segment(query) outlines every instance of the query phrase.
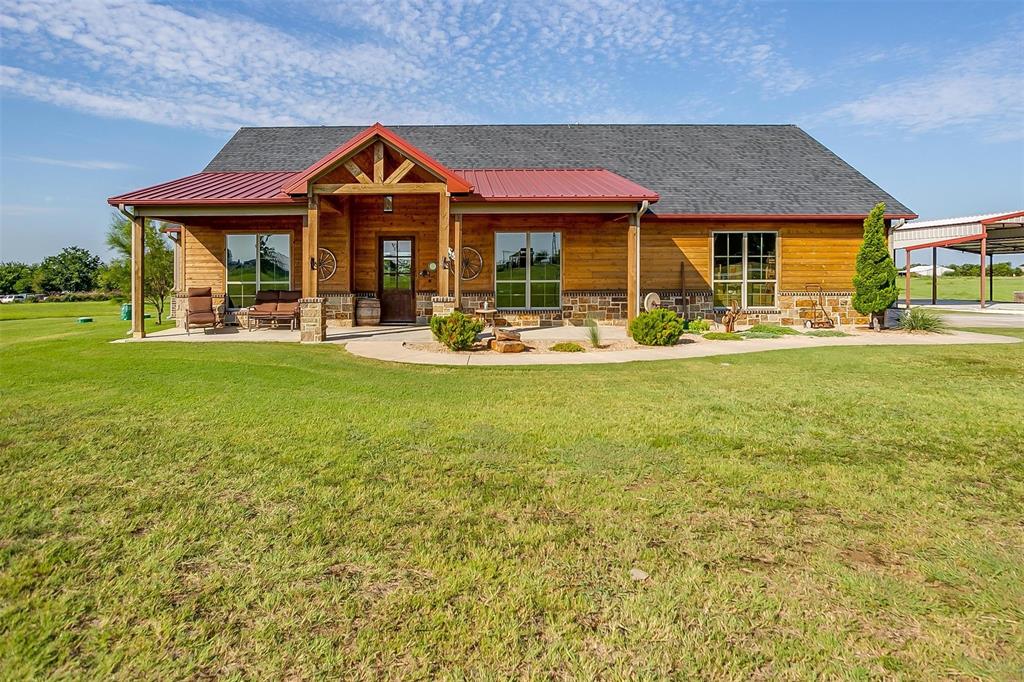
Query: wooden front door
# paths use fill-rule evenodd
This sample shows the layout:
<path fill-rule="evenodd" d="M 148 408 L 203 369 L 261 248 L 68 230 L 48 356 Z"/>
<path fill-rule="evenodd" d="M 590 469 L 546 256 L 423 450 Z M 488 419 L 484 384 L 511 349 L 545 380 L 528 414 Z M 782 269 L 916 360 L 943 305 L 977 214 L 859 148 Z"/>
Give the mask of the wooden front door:
<path fill-rule="evenodd" d="M 379 296 L 381 307 L 381 322 L 415 322 L 416 318 L 414 256 L 414 240 L 410 238 L 381 238 L 379 250 Z"/>

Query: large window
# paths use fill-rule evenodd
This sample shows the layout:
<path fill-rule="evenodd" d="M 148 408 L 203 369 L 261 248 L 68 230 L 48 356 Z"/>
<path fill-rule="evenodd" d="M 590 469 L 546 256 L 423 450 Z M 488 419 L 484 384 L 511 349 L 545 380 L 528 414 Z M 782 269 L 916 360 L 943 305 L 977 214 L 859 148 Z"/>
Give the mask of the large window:
<path fill-rule="evenodd" d="M 722 232 L 713 234 L 713 275 L 714 306 L 719 307 L 730 307 L 734 301 L 743 308 L 764 307 L 776 307 L 777 267 L 777 234 L 773 232 Z"/>
<path fill-rule="evenodd" d="M 229 234 L 226 238 L 227 296 L 229 309 L 237 309 L 251 306 L 255 301 L 255 293 L 260 290 L 288 290 L 291 286 L 290 234 Z"/>
<path fill-rule="evenodd" d="M 559 232 L 532 232 L 528 233 L 495 233 L 495 255 L 496 307 L 504 309 L 516 309 L 561 308 L 561 237 Z"/>

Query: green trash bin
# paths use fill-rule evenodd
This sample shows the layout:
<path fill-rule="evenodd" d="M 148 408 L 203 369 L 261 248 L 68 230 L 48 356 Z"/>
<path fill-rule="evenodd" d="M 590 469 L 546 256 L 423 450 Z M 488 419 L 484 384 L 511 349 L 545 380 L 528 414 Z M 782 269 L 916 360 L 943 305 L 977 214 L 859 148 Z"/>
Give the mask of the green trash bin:
<path fill-rule="evenodd" d="M 130 321 L 131 317 L 132 305 L 129 303 L 124 303 L 121 307 L 121 314 L 120 319 L 123 321 Z"/>

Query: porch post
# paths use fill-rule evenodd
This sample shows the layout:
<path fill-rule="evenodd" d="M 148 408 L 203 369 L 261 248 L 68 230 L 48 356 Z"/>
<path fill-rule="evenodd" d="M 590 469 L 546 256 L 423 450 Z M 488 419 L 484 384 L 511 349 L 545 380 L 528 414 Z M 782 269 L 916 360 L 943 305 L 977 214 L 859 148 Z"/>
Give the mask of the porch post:
<path fill-rule="evenodd" d="M 639 310 L 639 293 L 636 280 L 638 252 L 637 247 L 638 221 L 637 214 L 630 214 L 627 236 L 627 323 L 636 318 Z"/>
<path fill-rule="evenodd" d="M 462 225 L 463 217 L 461 213 L 456 213 L 453 217 L 454 228 L 453 243 L 453 249 L 455 252 L 455 260 L 453 266 L 453 272 L 454 304 L 456 309 L 461 308 L 461 264 L 462 242 Z"/>
<path fill-rule="evenodd" d="M 909 248 L 905 250 L 905 307 L 908 311 L 911 306 L 911 288 L 910 255 L 911 251 Z"/>
<path fill-rule="evenodd" d="M 937 300 L 937 248 L 932 246 L 932 263 L 933 267 L 932 276 L 932 287 L 931 304 L 936 306 Z"/>
<path fill-rule="evenodd" d="M 989 276 L 989 291 L 988 298 L 990 303 L 994 301 L 994 254 L 989 254 L 989 266 L 988 270 Z"/>
<path fill-rule="evenodd" d="M 986 256 L 987 244 L 986 235 L 983 234 L 981 241 L 980 256 L 980 306 L 983 310 L 986 306 L 985 286 L 986 266 Z"/>
<path fill-rule="evenodd" d="M 309 265 L 310 260 L 309 241 L 309 224 L 308 215 L 302 215 L 301 254 L 301 289 L 303 297 L 312 297 L 309 285 L 310 270 Z"/>
<path fill-rule="evenodd" d="M 438 287 L 437 296 L 446 297 L 450 296 L 449 285 L 449 270 L 444 267 L 444 259 L 446 258 L 449 246 L 449 238 L 450 198 L 447 191 L 442 191 L 439 195 L 438 251 Z"/>
<path fill-rule="evenodd" d="M 132 305 L 131 332 L 133 338 L 141 339 L 145 337 L 144 310 L 144 256 L 145 242 L 144 235 L 145 217 L 137 216 L 132 221 L 131 276 L 131 301 Z"/>
<path fill-rule="evenodd" d="M 318 296 L 318 272 L 314 267 L 318 254 L 319 210 L 319 195 L 312 193 L 309 198 L 308 213 L 308 257 L 304 263 L 304 267 L 308 274 L 308 293 L 304 292 L 303 296 L 307 298 Z"/>

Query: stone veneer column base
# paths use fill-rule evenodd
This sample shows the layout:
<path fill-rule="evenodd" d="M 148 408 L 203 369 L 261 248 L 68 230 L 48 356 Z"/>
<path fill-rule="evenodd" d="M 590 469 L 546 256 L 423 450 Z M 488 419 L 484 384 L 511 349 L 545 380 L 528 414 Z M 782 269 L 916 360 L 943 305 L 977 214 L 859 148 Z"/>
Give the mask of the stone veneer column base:
<path fill-rule="evenodd" d="M 326 339 L 326 302 L 324 298 L 303 298 L 299 300 L 300 310 L 300 343 L 320 343 Z"/>
<path fill-rule="evenodd" d="M 325 292 L 320 295 L 325 301 L 325 313 L 328 327 L 353 327 L 355 320 L 355 294 L 346 292 Z"/>
<path fill-rule="evenodd" d="M 418 305 L 417 316 L 417 322 L 422 323 L 429 322 L 430 316 L 446 316 L 455 311 L 455 301 L 454 297 L 446 296 L 432 296 L 430 299 L 431 306 L 429 310 L 421 309 Z"/>

